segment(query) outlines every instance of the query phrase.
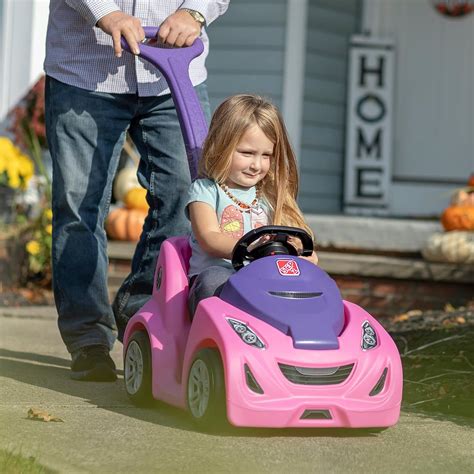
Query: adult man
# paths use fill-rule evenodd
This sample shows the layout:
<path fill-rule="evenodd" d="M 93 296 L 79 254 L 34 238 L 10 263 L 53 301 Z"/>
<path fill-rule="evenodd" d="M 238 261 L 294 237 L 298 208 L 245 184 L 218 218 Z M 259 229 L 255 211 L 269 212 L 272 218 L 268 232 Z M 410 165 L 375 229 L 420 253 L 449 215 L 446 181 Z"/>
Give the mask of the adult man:
<path fill-rule="evenodd" d="M 115 339 L 115 318 L 121 335 L 128 319 L 150 296 L 156 259 L 162 241 L 170 236 L 188 233 L 188 226 L 183 211 L 187 188 L 190 182 L 188 166 L 175 109 L 165 82 L 156 69 L 135 56 L 121 51 L 120 38 L 124 35 L 135 55 L 139 52 L 137 44 L 145 38 L 142 26 L 160 26 L 159 41 L 177 47 L 189 45 L 201 34 L 206 51 L 190 65 L 190 75 L 204 109 L 209 117 L 209 104 L 207 94 L 205 60 L 208 50 L 208 38 L 203 28 L 227 10 L 228 0 L 51 0 L 45 64 L 46 78 L 46 121 L 48 141 L 53 161 L 53 283 L 60 333 L 72 357 L 71 377 L 78 380 L 113 381 L 116 377 L 114 364 L 109 354 Z M 148 191 L 146 198 L 151 207 L 132 261 L 132 272 L 121 287 L 116 298 L 113 311 L 109 304 L 107 286 L 107 242 L 103 226 L 109 207 L 113 178 L 127 129 L 141 155 L 138 176 L 140 182 Z"/>

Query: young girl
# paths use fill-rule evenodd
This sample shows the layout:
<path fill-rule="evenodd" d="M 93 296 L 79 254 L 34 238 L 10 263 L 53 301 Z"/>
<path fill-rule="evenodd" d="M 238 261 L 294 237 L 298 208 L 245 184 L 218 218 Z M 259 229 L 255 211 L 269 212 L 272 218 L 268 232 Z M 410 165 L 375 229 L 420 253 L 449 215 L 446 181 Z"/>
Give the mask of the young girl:
<path fill-rule="evenodd" d="M 186 212 L 192 223 L 190 242 L 192 250 L 189 273 L 190 281 L 189 308 L 192 316 L 200 300 L 219 293 L 221 287 L 235 271 L 230 261 L 235 243 L 248 231 L 264 225 L 285 225 L 303 228 L 312 235 L 296 202 L 298 179 L 295 157 L 290 145 L 286 130 L 278 109 L 265 99 L 252 95 L 236 95 L 225 100 L 214 113 L 199 165 L 201 178 L 191 184 Z M 318 259 L 313 251 L 312 257 L 304 257 L 316 264 Z"/>

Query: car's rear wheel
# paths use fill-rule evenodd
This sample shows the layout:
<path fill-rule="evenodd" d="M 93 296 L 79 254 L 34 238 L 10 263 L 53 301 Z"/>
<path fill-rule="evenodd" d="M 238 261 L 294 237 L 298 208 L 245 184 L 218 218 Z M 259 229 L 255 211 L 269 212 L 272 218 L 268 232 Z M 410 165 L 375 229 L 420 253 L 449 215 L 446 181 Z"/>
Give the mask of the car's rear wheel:
<path fill-rule="evenodd" d="M 192 362 L 188 377 L 187 392 L 187 400 L 189 411 L 196 422 L 202 427 L 207 427 L 211 428 L 226 425 L 226 420 L 225 385 L 223 368 L 221 359 L 218 350 L 208 348 L 199 351 Z"/>
<path fill-rule="evenodd" d="M 124 360 L 124 378 L 126 391 L 132 402 L 138 405 L 149 405 L 153 400 L 151 386 L 152 373 L 151 366 L 151 353 L 148 335 L 143 331 L 138 331 L 132 335 L 128 343 Z"/>

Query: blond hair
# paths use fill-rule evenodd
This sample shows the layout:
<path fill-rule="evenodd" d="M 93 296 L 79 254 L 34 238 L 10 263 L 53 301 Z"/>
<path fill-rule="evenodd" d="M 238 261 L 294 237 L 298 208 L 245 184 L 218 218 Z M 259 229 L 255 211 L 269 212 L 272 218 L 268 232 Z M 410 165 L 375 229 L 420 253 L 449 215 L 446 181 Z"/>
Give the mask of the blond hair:
<path fill-rule="evenodd" d="M 204 143 L 202 157 L 199 163 L 199 176 L 212 179 L 222 185 L 230 174 L 232 155 L 244 133 L 253 125 L 258 125 L 268 139 L 274 143 L 274 150 L 269 171 L 265 177 L 258 185 L 263 196 L 271 207 L 273 212 L 273 224 L 291 226 L 303 228 L 313 237 L 312 231 L 306 223 L 302 213 L 296 201 L 298 190 L 298 176 L 295 156 L 291 146 L 283 120 L 277 108 L 269 101 L 257 95 L 240 94 L 229 97 L 217 108 L 212 117 L 209 133 Z"/>

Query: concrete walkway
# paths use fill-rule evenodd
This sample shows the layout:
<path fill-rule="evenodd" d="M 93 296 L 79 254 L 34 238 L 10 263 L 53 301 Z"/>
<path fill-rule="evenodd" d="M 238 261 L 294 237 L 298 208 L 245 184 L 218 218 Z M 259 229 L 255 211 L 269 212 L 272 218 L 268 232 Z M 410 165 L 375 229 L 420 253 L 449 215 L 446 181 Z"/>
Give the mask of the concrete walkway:
<path fill-rule="evenodd" d="M 0 448 L 35 457 L 41 463 L 62 473 L 146 473 L 150 472 L 197 473 L 243 472 L 247 473 L 332 472 L 342 473 L 411 472 L 474 472 L 474 429 L 460 421 L 439 420 L 403 412 L 399 425 L 380 433 L 373 433 L 343 430 L 252 430 L 231 428 L 222 433 L 208 434 L 197 432 L 184 412 L 159 404 L 152 409 L 140 409 L 131 405 L 124 391 L 122 378 L 115 383 L 105 384 L 76 382 L 69 379 L 69 358 L 57 331 L 54 308 L 0 308 Z M 29 421 L 26 416 L 30 407 L 39 408 L 63 419 L 63 423 Z M 113 355 L 121 370 L 121 347 L 118 343 Z"/>

